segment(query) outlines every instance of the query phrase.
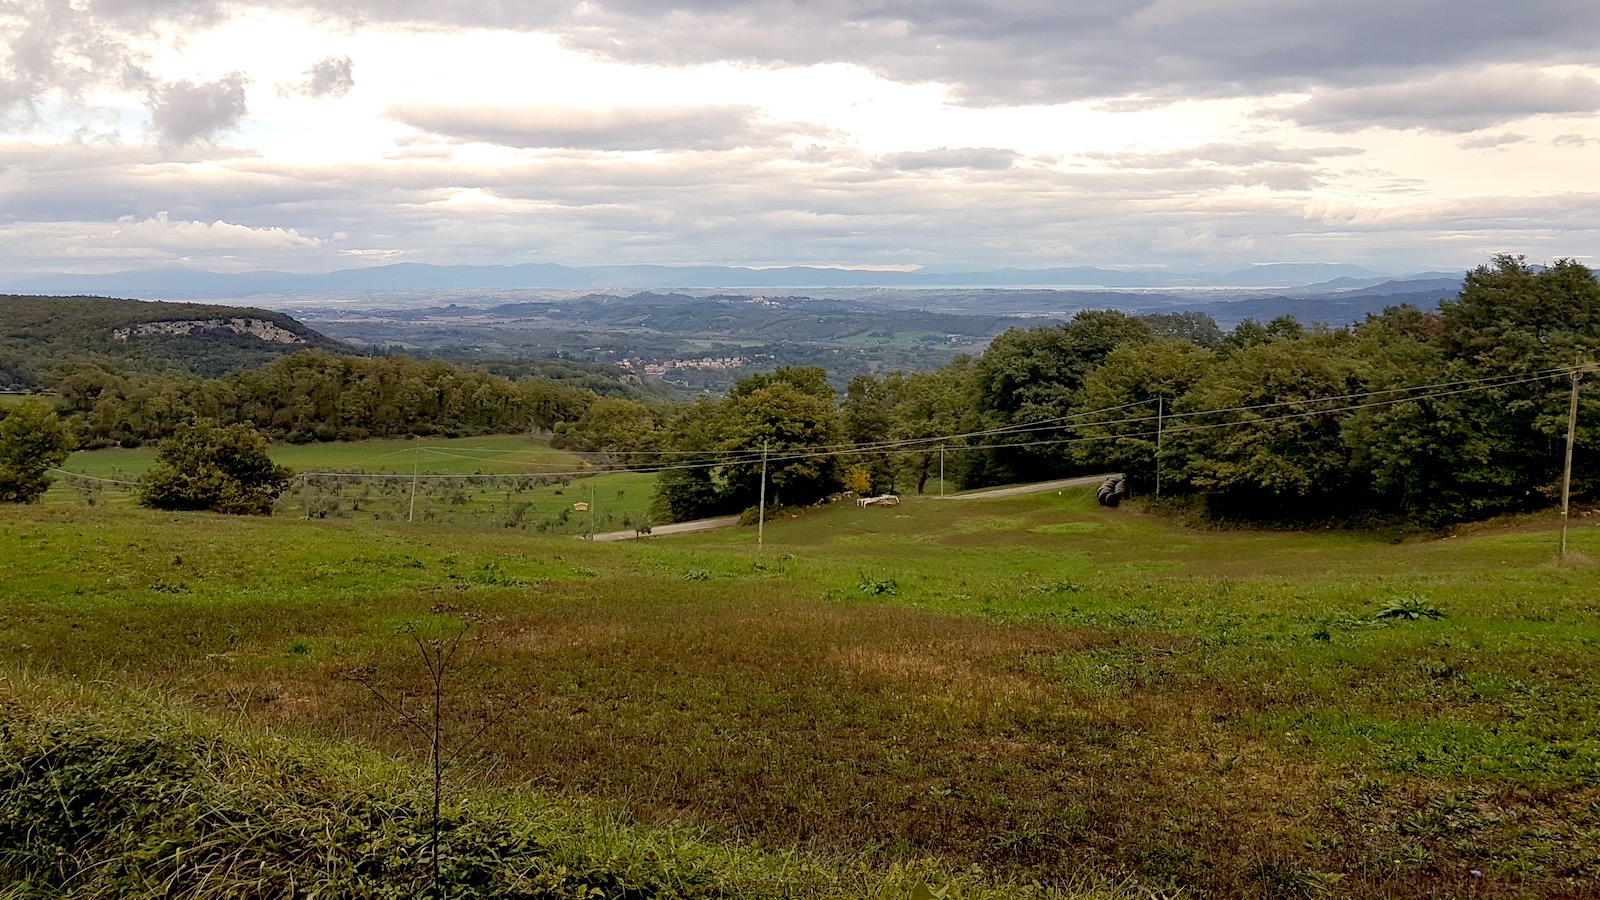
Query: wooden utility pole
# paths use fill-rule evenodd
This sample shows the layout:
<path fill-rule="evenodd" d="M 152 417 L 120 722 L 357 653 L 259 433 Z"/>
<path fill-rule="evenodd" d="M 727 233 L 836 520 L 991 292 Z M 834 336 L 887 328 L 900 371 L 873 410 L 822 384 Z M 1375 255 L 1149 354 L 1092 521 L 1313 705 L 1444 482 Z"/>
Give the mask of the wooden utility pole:
<path fill-rule="evenodd" d="M 1562 523 L 1560 549 L 1561 557 L 1568 556 L 1568 530 L 1570 510 L 1570 487 L 1576 423 L 1579 399 L 1579 385 L 1584 368 L 1584 358 L 1580 352 L 1577 359 L 1577 368 L 1570 374 L 1572 384 L 1569 411 L 1569 418 L 1566 443 L 1562 495 Z"/>
<path fill-rule="evenodd" d="M 590 501 L 588 505 L 589 518 L 588 535 L 589 540 L 594 540 L 595 530 L 595 488 L 591 480 L 590 489 Z"/>
<path fill-rule="evenodd" d="M 415 504 L 417 493 L 419 465 L 419 449 L 414 447 L 414 463 L 413 480 L 411 486 L 410 504 L 408 514 L 408 523 L 414 523 Z"/>
<path fill-rule="evenodd" d="M 940 447 L 940 496 L 942 499 L 945 495 L 945 449 L 942 444 Z"/>
<path fill-rule="evenodd" d="M 309 496 L 309 478 L 307 474 L 301 473 L 302 499 L 305 511 L 305 518 L 309 520 L 311 517 L 311 512 Z"/>
<path fill-rule="evenodd" d="M 759 493 L 758 526 L 758 555 L 762 552 L 764 541 L 764 515 L 768 460 L 768 444 L 764 440 L 763 447 L 761 478 Z"/>
<path fill-rule="evenodd" d="M 1155 465 L 1156 473 L 1155 495 L 1159 499 L 1161 492 L 1162 454 L 1163 423 L 1164 417 L 1164 397 L 1158 396 L 1157 443 Z"/>

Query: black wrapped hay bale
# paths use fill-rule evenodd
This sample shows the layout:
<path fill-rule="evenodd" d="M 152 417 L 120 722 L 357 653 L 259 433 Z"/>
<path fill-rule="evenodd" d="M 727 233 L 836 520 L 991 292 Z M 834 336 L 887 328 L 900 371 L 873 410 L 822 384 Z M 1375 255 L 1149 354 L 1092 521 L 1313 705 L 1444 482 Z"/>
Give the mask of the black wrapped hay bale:
<path fill-rule="evenodd" d="M 1126 490 L 1124 475 L 1115 475 L 1108 478 L 1099 488 L 1097 492 L 1097 499 L 1100 505 L 1107 507 L 1118 507 L 1125 494 Z"/>

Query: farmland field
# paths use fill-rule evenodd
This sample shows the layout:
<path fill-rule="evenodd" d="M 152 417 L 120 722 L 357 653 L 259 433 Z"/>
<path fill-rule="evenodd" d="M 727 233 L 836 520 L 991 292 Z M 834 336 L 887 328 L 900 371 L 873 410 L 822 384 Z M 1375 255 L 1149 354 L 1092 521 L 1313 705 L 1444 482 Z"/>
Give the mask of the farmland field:
<path fill-rule="evenodd" d="M 414 461 L 421 472 L 444 474 L 512 474 L 569 472 L 583 468 L 583 462 L 575 455 L 551 449 L 547 443 L 519 435 L 488 435 L 463 438 L 425 438 L 272 445 L 269 452 L 275 462 L 300 471 L 336 472 L 355 471 L 376 473 L 411 474 Z M 65 467 L 69 471 L 102 477 L 136 477 L 155 462 L 156 447 L 148 446 L 130 449 L 116 448 L 79 451 L 71 456 Z"/>
<path fill-rule="evenodd" d="M 1586 897 L 1600 884 L 1600 608 L 1600 517 L 1577 519 L 1574 558 L 1559 563 L 1549 518 L 1496 523 L 1443 539 L 1356 532 L 1284 533 L 1194 530 L 1139 508 L 1099 509 L 1090 490 L 957 504 L 913 497 L 896 509 L 822 508 L 769 522 L 761 555 L 748 528 L 604 545 L 470 522 L 222 517 L 52 503 L 0 512 L 2 709 L 71 710 L 130 701 L 261 734 L 421 763 L 426 750 L 376 695 L 416 698 L 430 690 L 410 635 L 447 636 L 468 627 L 463 660 L 445 687 L 445 743 L 466 747 L 454 791 L 504 790 L 576 808 L 612 810 L 633 829 L 687 829 L 716 852 L 773 854 L 829 874 L 819 889 L 788 868 L 796 895 L 914 896 L 905 872 L 964 896 L 1058 890 L 1064 895 Z M 874 873 L 845 890 L 837 872 Z"/>
<path fill-rule="evenodd" d="M 280 501 L 278 512 L 285 516 L 351 518 L 378 521 L 413 520 L 451 524 L 476 524 L 566 534 L 583 534 L 591 528 L 590 513 L 574 509 L 576 502 L 590 504 L 595 531 L 627 530 L 648 519 L 654 475 L 608 472 L 590 467 L 578 455 L 551 449 L 547 443 L 518 435 L 492 435 L 454 439 L 434 438 L 272 445 L 268 450 L 274 461 L 302 475 Z M 134 505 L 133 482 L 156 461 L 156 447 L 84 450 L 73 454 L 64 469 L 90 478 L 66 478 L 45 500 L 52 505 Z M 411 503 L 413 470 L 419 474 L 416 504 Z"/>

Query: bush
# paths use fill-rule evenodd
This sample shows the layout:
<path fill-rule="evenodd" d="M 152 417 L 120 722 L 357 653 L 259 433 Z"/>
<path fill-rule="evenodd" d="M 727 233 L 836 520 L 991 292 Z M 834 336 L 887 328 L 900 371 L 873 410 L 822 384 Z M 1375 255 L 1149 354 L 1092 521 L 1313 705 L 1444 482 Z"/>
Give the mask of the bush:
<path fill-rule="evenodd" d="M 52 408 L 39 401 L 27 401 L 16 406 L 0 423 L 0 502 L 17 503 L 33 503 L 40 497 L 53 481 L 48 471 L 63 464 L 73 447 L 73 439 Z"/>
<path fill-rule="evenodd" d="M 267 454 L 267 442 L 252 428 L 246 425 L 217 426 L 207 423 L 180 426 L 173 438 L 161 444 L 156 464 L 140 481 L 140 503 L 148 507 L 171 510 L 209 510 L 233 514 L 269 515 L 275 500 L 287 487 L 294 472 L 273 463 Z"/>
<path fill-rule="evenodd" d="M 215 898 L 304 896 L 410 898 L 429 893 L 427 797 L 396 784 L 393 769 L 303 746 L 243 742 L 226 733 L 173 722 L 127 716 L 84 715 L 57 720 L 0 707 L 0 848 L 0 896 L 171 897 Z M 760 876 L 745 882 L 726 868 L 733 856 L 677 836 L 619 833 L 551 807 L 480 794 L 478 804 L 451 804 L 443 810 L 448 862 L 435 895 L 454 898 L 721 897 L 716 881 L 734 881 L 733 896 L 776 896 Z"/>

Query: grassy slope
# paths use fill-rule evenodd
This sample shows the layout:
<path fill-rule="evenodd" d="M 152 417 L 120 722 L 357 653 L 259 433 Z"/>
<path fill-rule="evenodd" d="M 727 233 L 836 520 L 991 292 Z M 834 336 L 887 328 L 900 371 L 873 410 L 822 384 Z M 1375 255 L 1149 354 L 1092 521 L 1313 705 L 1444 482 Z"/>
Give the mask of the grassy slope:
<path fill-rule="evenodd" d="M 864 858 L 879 866 L 925 855 L 1046 882 L 1088 873 L 1122 873 L 1234 895 L 1588 896 L 1600 875 L 1600 591 L 1593 567 L 1552 565 L 1553 534 L 1529 527 L 1409 544 L 1368 535 L 1195 532 L 1132 510 L 1100 511 L 1088 491 L 976 503 L 909 502 L 894 510 L 830 509 L 768 524 L 766 556 L 756 560 L 748 529 L 605 546 L 499 530 L 324 521 L 254 520 L 56 507 L 5 510 L 0 522 L 0 654 L 25 670 L 74 681 L 107 680 L 287 733 L 353 740 L 388 753 L 418 749 L 349 674 L 362 671 L 390 691 L 421 691 L 419 666 L 396 629 L 474 623 L 475 646 L 455 687 L 456 741 L 510 703 L 516 709 L 474 746 L 481 778 L 621 803 L 644 822 L 714 826 L 725 837 Z M 1375 617 L 1391 599 L 1440 608 L 1448 618 L 1393 621 Z M 1600 528 L 1577 528 L 1576 548 L 1600 558 Z"/>

